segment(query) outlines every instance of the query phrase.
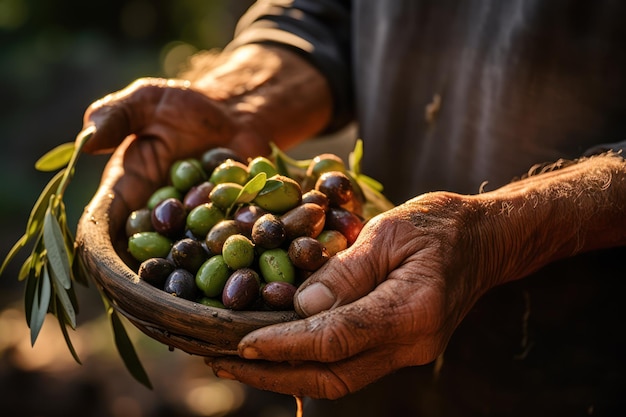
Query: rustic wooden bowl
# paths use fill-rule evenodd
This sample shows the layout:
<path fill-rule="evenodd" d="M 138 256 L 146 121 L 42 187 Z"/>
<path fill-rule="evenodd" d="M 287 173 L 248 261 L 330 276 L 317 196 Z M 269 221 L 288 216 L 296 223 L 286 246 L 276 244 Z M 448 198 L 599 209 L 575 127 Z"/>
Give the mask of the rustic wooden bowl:
<path fill-rule="evenodd" d="M 123 177 L 123 165 L 110 162 L 99 188 L 84 212 L 79 222 L 76 239 L 78 251 L 88 271 L 99 287 L 112 301 L 114 308 L 126 317 L 133 324 L 150 337 L 173 348 L 177 348 L 191 354 L 206 356 L 236 355 L 238 344 L 242 337 L 256 329 L 273 324 L 298 319 L 294 311 L 281 312 L 265 311 L 237 311 L 215 308 L 175 297 L 140 280 L 136 272 L 136 264 L 127 253 L 125 227 L 126 219 L 133 208 L 127 206 L 122 195 L 116 189 L 117 182 L 130 180 Z M 132 187 L 146 199 L 156 189 L 155 185 L 141 183 L 141 179 L 133 178 L 139 182 Z"/>

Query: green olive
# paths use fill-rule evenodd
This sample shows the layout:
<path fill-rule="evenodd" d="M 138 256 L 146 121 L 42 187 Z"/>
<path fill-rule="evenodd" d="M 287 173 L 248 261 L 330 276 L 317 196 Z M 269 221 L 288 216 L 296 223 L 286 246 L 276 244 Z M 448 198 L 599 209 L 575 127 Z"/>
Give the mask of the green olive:
<path fill-rule="evenodd" d="M 302 197 L 302 190 L 299 184 L 291 178 L 278 174 L 269 178 L 263 188 L 254 199 L 254 203 L 264 209 L 274 213 L 283 213 L 295 207 L 301 203 Z"/>
<path fill-rule="evenodd" d="M 222 255 L 213 256 L 203 263 L 197 272 L 195 278 L 197 287 L 208 297 L 216 297 L 221 296 L 224 286 L 229 277 L 231 272 Z"/>
<path fill-rule="evenodd" d="M 260 156 L 251 160 L 248 164 L 249 177 L 253 178 L 261 172 L 265 172 L 268 178 L 269 178 L 279 173 L 276 166 L 272 161 L 265 157 Z"/>
<path fill-rule="evenodd" d="M 172 241 L 168 238 L 156 232 L 140 232 L 131 236 L 128 241 L 128 250 L 135 259 L 141 262 L 151 258 L 166 258 L 172 246 Z"/>
<path fill-rule="evenodd" d="M 154 230 L 151 220 L 151 213 L 150 209 L 144 208 L 133 211 L 129 216 L 128 216 L 125 227 L 126 236 L 129 237 L 136 233 Z"/>
<path fill-rule="evenodd" d="M 331 257 L 335 255 L 339 252 L 347 248 L 348 245 L 346 237 L 340 232 L 336 230 L 324 230 L 317 236 L 317 240 L 321 242 L 326 249 L 328 253 Z"/>
<path fill-rule="evenodd" d="M 226 182 L 224 183 L 220 183 L 215 186 L 211 192 L 209 196 L 212 203 L 219 208 L 226 211 L 231 207 L 239 195 L 244 186 L 233 182 Z"/>
<path fill-rule="evenodd" d="M 213 170 L 210 177 L 210 181 L 215 185 L 228 182 L 243 185 L 248 181 L 249 174 L 247 165 L 232 159 L 228 159 Z"/>
<path fill-rule="evenodd" d="M 175 198 L 179 200 L 182 198 L 181 192 L 175 187 L 171 185 L 167 185 L 159 188 L 149 197 L 146 207 L 151 210 L 157 205 L 161 202 L 169 198 Z"/>
<path fill-rule="evenodd" d="M 198 301 L 198 303 L 209 307 L 222 308 L 222 309 L 226 308 L 223 303 L 219 300 L 214 298 L 208 297 L 201 297 Z"/>
<path fill-rule="evenodd" d="M 230 236 L 225 240 L 222 251 L 222 255 L 227 265 L 233 270 L 251 266 L 255 257 L 254 243 L 244 235 L 239 234 L 235 234 Z"/>
<path fill-rule="evenodd" d="M 231 219 L 226 219 L 217 223 L 208 233 L 205 240 L 206 246 L 211 254 L 221 254 L 222 252 L 224 243 L 229 236 L 242 233 L 237 222 Z"/>
<path fill-rule="evenodd" d="M 205 180 L 206 180 L 206 175 L 199 160 L 191 158 L 189 159 L 181 160 L 172 165 L 170 172 L 170 178 L 174 187 L 183 193 L 187 192 L 189 189 Z"/>
<path fill-rule="evenodd" d="M 295 268 L 289 258 L 287 251 L 281 248 L 265 250 L 259 257 L 259 269 L 264 280 L 269 283 L 278 281 L 291 283 L 292 285 L 295 281 Z"/>
<path fill-rule="evenodd" d="M 198 206 L 191 210 L 187 216 L 186 223 L 186 227 L 194 236 L 204 238 L 211 229 L 218 223 L 225 218 L 224 212 L 212 203 L 206 203 Z"/>

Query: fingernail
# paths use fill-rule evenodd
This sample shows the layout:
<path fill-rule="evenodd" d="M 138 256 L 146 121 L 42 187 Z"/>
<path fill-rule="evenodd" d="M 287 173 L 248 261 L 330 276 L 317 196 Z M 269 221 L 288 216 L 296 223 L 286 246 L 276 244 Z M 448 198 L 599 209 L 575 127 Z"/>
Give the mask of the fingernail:
<path fill-rule="evenodd" d="M 302 313 L 309 316 L 331 308 L 337 300 L 328 287 L 321 283 L 313 283 L 300 292 L 297 297 L 297 304 Z"/>
<path fill-rule="evenodd" d="M 242 354 L 243 358 L 248 359 L 258 359 L 259 355 L 259 351 L 252 347 L 247 347 L 243 349 Z"/>
<path fill-rule="evenodd" d="M 236 379 L 234 375 L 222 369 L 221 369 L 216 372 L 216 376 L 219 378 L 223 379 L 234 380 Z"/>

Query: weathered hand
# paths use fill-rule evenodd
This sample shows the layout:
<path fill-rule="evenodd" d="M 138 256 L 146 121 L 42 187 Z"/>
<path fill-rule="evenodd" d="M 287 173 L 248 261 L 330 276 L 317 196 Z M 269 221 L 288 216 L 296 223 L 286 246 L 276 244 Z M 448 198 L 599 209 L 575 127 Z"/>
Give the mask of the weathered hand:
<path fill-rule="evenodd" d="M 467 226 L 467 211 L 463 209 L 463 197 L 452 194 L 437 193 L 422 196 L 374 218 L 365 227 L 354 245 L 330 260 L 299 289 L 295 299 L 297 311 L 306 319 L 260 329 L 246 336 L 239 345 L 240 358 L 217 358 L 209 361 L 218 376 L 233 378 L 258 388 L 294 395 L 334 399 L 355 391 L 400 367 L 430 363 L 443 351 L 454 329 L 484 290 L 475 279 L 476 271 Z"/>
<path fill-rule="evenodd" d="M 165 183 L 171 165 L 175 160 L 198 155 L 211 147 L 222 146 L 228 147 L 244 156 L 267 153 L 266 143 L 244 126 L 234 121 L 225 105 L 193 89 L 188 81 L 145 78 L 136 81 L 126 88 L 93 103 L 85 112 L 84 127 L 94 125 L 96 129 L 94 135 L 85 145 L 83 151 L 90 153 L 102 153 L 117 150 L 109 165 L 108 170 L 113 166 L 123 170 L 124 179 L 117 184 L 117 188 L 125 198 L 129 206 L 138 207 L 145 202 L 145 195 L 135 192 L 138 186 L 154 188 Z M 124 146 L 118 146 L 125 140 Z"/>

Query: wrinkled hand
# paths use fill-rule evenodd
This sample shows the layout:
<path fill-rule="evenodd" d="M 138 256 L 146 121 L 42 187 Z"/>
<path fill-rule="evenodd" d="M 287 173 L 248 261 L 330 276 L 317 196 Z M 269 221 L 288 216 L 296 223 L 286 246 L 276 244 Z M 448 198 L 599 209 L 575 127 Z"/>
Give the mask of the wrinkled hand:
<path fill-rule="evenodd" d="M 296 310 L 307 319 L 271 326 L 249 333 L 239 344 L 240 357 L 206 359 L 218 376 L 235 379 L 257 388 L 293 395 L 335 399 L 357 390 L 391 372 L 403 367 L 429 363 L 442 353 L 454 329 L 485 289 L 475 278 L 480 266 L 474 267 L 476 256 L 470 241 L 467 212 L 463 197 L 447 193 L 433 193 L 419 197 L 378 216 L 367 223 L 354 246 L 332 258 L 302 285 L 295 297 Z"/>
<path fill-rule="evenodd" d="M 153 189 L 165 183 L 171 165 L 175 160 L 198 155 L 211 147 L 226 146 L 245 157 L 267 153 L 269 146 L 249 129 L 236 123 L 224 103 L 212 99 L 193 89 L 188 81 L 145 78 L 136 81 L 124 89 L 93 103 L 87 110 L 84 117 L 84 128 L 95 126 L 96 130 L 92 138 L 85 144 L 83 151 L 90 153 L 103 153 L 115 151 L 102 180 L 115 181 L 118 175 L 124 175 L 114 186 L 123 197 L 130 208 L 142 207 L 148 197 L 138 190 Z"/>

